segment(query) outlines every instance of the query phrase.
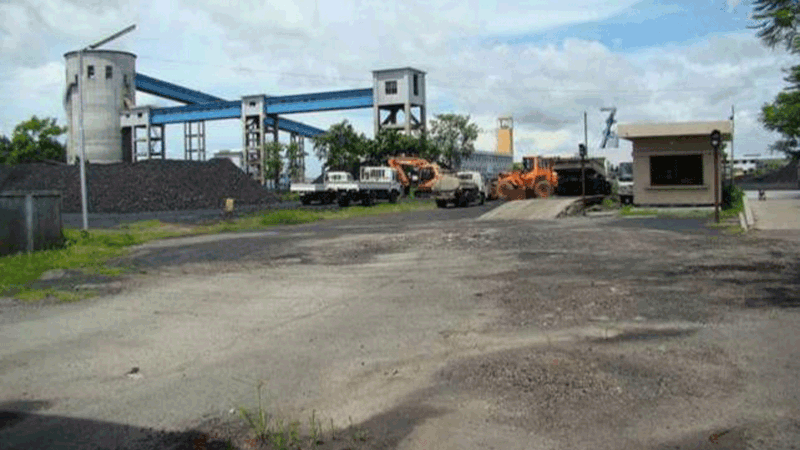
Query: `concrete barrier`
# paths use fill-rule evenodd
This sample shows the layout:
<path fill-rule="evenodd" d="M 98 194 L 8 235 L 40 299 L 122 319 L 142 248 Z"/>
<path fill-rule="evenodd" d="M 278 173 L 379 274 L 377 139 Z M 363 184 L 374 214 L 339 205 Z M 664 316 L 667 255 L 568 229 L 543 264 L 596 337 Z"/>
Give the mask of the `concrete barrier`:
<path fill-rule="evenodd" d="M 0 256 L 23 251 L 31 252 L 52 247 L 61 244 L 63 240 L 61 210 L 62 204 L 61 191 L 37 191 L 31 192 L 13 191 L 11 192 L 0 192 Z"/>

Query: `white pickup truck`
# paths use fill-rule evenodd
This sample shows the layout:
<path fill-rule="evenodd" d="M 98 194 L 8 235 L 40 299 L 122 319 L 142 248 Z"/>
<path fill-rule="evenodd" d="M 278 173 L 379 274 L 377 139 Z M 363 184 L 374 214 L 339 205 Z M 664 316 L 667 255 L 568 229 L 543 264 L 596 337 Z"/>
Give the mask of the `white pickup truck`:
<path fill-rule="evenodd" d="M 327 204 L 332 203 L 337 200 L 340 187 L 346 189 L 356 183 L 351 174 L 343 171 L 334 171 L 326 173 L 322 183 L 293 183 L 290 187 L 290 192 L 299 193 L 302 204 L 307 205 L 314 201 L 318 201 L 322 204 Z"/>
<path fill-rule="evenodd" d="M 402 186 L 397 178 L 397 174 L 392 167 L 381 167 L 362 167 L 360 181 L 356 181 L 350 173 L 338 171 L 326 173 L 323 183 L 311 184 L 306 183 L 300 184 L 294 184 L 290 187 L 290 191 L 299 193 L 303 204 L 307 205 L 314 201 L 318 201 L 324 205 L 336 201 L 343 207 L 349 206 L 351 202 L 359 201 L 366 206 L 372 205 L 376 199 L 387 199 L 392 203 L 396 202 L 402 191 Z"/>
<path fill-rule="evenodd" d="M 360 178 L 358 182 L 348 186 L 340 186 L 338 192 L 338 201 L 340 206 L 347 206 L 352 202 L 360 201 L 365 206 L 371 205 L 378 199 L 384 199 L 389 200 L 392 204 L 396 202 L 400 196 L 402 191 L 402 186 L 398 179 L 395 169 L 384 166 L 378 166 L 374 167 L 362 167 L 360 170 Z"/>
<path fill-rule="evenodd" d="M 486 198 L 486 185 L 481 174 L 473 171 L 464 171 L 454 174 L 444 174 L 432 189 L 438 208 L 446 208 L 449 202 L 459 206 L 464 207 L 473 202 L 477 202 L 483 206 Z"/>

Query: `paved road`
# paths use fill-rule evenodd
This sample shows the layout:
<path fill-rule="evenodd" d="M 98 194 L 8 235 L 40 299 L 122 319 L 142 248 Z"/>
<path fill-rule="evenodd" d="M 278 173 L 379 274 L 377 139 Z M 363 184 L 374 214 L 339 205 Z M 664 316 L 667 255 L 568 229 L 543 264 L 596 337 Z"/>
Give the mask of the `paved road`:
<path fill-rule="evenodd" d="M 267 232 L 170 240 L 141 246 L 123 263 L 149 273 L 126 280 L 121 294 L 60 306 L 0 309 L 0 448 L 168 448 L 193 436 L 187 429 L 202 428 L 206 419 L 231 420 L 230 409 L 240 405 L 253 406 L 256 380 L 265 379 L 270 406 L 304 419 L 312 408 L 341 426 L 351 420 L 369 428 L 373 440 L 353 448 L 566 449 L 656 448 L 729 427 L 730 448 L 746 448 L 746 439 L 800 439 L 793 425 L 799 404 L 800 317 L 793 307 L 800 306 L 800 244 L 736 236 L 702 234 L 700 222 L 662 223 L 657 219 L 571 218 L 554 221 L 474 220 L 492 205 L 275 228 Z M 603 337 L 620 337 L 617 341 L 597 341 Z M 771 448 L 787 448 L 779 441 Z"/>
<path fill-rule="evenodd" d="M 748 202 L 752 211 L 755 222 L 754 228 L 761 230 L 767 230 L 796 231 L 800 232 L 800 191 L 769 191 L 766 193 L 767 197 L 766 201 L 759 201 L 757 191 L 746 191 Z"/>

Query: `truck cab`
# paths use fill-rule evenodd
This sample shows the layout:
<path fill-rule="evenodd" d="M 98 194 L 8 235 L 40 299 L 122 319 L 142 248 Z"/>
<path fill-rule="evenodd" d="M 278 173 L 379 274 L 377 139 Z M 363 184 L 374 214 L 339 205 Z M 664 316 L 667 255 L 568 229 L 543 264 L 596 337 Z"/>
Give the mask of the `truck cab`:
<path fill-rule="evenodd" d="M 633 167 L 631 162 L 620 162 L 617 180 L 618 186 L 618 193 L 620 201 L 624 205 L 629 204 L 633 204 L 634 200 L 633 193 L 634 182 L 633 175 Z"/>

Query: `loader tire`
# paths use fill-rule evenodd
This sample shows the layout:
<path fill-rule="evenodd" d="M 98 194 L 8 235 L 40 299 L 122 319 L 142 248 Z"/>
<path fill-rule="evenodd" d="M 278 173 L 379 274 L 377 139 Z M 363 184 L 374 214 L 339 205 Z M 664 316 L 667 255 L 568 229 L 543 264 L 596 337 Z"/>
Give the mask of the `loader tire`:
<path fill-rule="evenodd" d="M 438 208 L 446 208 L 447 206 L 447 200 L 437 199 L 436 202 Z"/>
<path fill-rule="evenodd" d="M 498 197 L 506 201 L 511 200 L 517 200 L 525 198 L 523 190 L 519 189 L 512 183 L 507 181 L 502 183 L 498 186 Z"/>
<path fill-rule="evenodd" d="M 542 180 L 537 183 L 534 189 L 537 197 L 542 198 L 547 198 L 551 196 L 553 192 L 553 188 L 548 181 Z"/>

